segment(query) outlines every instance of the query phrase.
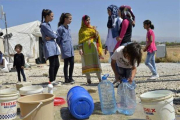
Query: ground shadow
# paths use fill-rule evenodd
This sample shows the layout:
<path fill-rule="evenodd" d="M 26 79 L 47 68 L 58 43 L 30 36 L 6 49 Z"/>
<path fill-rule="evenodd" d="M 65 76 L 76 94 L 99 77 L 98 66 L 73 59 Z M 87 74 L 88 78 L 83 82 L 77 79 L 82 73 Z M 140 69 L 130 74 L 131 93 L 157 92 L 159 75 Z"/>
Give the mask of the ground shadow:
<path fill-rule="evenodd" d="M 80 86 L 98 86 L 99 83 L 92 83 L 90 84 L 80 84 Z"/>
<path fill-rule="evenodd" d="M 62 120 L 79 120 L 77 119 L 71 115 L 70 111 L 69 111 L 68 107 L 62 107 L 60 111 L 61 116 Z M 85 120 L 90 119 L 88 118 L 86 119 L 82 119 L 80 120 Z"/>
<path fill-rule="evenodd" d="M 145 119 L 127 119 L 130 120 L 147 120 Z"/>
<path fill-rule="evenodd" d="M 33 85 L 39 85 L 43 87 L 44 88 L 46 88 L 47 87 L 49 83 L 48 82 L 44 82 L 44 83 L 32 84 Z"/>
<path fill-rule="evenodd" d="M 92 114 L 101 115 L 103 115 L 101 111 L 101 107 L 100 102 L 96 102 L 95 104 L 94 102 L 94 110 Z"/>
<path fill-rule="evenodd" d="M 4 85 L 8 85 L 17 84 L 15 83 L 10 83 L 6 82 L 6 83 L 1 84 Z"/>

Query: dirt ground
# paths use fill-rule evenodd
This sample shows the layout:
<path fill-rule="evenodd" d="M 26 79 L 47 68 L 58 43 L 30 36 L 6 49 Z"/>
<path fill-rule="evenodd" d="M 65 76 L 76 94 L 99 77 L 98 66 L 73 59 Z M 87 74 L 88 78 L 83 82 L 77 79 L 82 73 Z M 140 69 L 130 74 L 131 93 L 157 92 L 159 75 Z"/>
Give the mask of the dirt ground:
<path fill-rule="evenodd" d="M 174 106 L 177 111 L 180 106 L 180 98 L 179 100 L 180 94 L 179 96 L 180 88 L 180 63 L 158 63 L 157 65 L 157 69 L 160 76 L 160 78 L 159 79 L 155 81 L 151 81 L 147 82 L 147 78 L 151 76 L 150 71 L 143 63 L 138 67 L 137 72 L 137 74 L 135 79 L 137 84 L 136 92 L 137 102 L 137 107 L 135 112 L 134 115 L 130 116 L 125 116 L 117 113 L 112 115 L 104 115 L 101 113 L 100 104 L 98 93 L 98 91 L 95 93 L 91 93 L 91 95 L 94 101 L 95 107 L 93 114 L 89 117 L 89 120 L 145 120 L 145 114 L 144 114 L 142 106 L 140 102 L 139 95 L 145 92 L 153 90 L 157 90 L 162 89 L 171 90 L 174 94 L 175 99 L 174 100 Z M 64 80 L 63 75 L 63 64 L 62 62 L 58 72 L 58 76 L 56 80 L 62 83 L 55 87 L 54 88 L 54 92 L 55 96 L 60 97 L 66 98 L 68 92 L 72 87 L 77 85 L 83 87 L 88 90 L 88 89 L 92 88 L 97 90 L 98 80 L 94 73 L 93 75 L 92 73 L 92 84 L 90 85 L 86 85 L 86 79 L 81 73 L 81 64 L 77 63 L 75 64 L 74 73 L 75 84 L 63 84 Z M 40 85 L 44 87 L 44 91 L 48 90 L 47 89 L 48 79 L 47 74 L 48 76 L 48 66 L 46 65 L 33 65 L 32 67 L 25 70 L 26 78 L 27 76 L 27 81 L 31 81 L 33 85 Z M 16 88 L 17 77 L 16 72 L 12 72 L 8 73 L 0 73 L 0 80 L 2 83 L 2 85 L 1 89 L 8 88 Z M 70 114 L 67 107 L 67 103 L 63 105 L 54 107 L 54 120 L 76 120 Z M 114 80 L 114 76 L 109 63 L 103 63 L 102 66 L 102 71 L 103 69 L 102 75 L 107 73 L 110 74 L 109 80 L 112 81 Z M 18 117 L 14 120 L 20 120 L 19 115 L 20 114 L 18 111 Z M 176 120 L 180 120 L 180 116 L 177 115 Z M 115 88 L 115 93 L 117 90 L 117 88 Z"/>

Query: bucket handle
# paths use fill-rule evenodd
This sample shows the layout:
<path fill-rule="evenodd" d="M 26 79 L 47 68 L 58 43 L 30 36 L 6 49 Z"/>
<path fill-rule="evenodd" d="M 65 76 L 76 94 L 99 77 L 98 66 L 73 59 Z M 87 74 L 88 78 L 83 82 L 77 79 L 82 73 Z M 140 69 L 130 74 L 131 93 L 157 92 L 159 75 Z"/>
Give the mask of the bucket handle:
<path fill-rule="evenodd" d="M 20 116 L 20 119 L 25 119 L 26 118 L 39 108 L 43 103 L 44 102 L 40 102 L 38 106 L 26 115 L 24 117 Z"/>

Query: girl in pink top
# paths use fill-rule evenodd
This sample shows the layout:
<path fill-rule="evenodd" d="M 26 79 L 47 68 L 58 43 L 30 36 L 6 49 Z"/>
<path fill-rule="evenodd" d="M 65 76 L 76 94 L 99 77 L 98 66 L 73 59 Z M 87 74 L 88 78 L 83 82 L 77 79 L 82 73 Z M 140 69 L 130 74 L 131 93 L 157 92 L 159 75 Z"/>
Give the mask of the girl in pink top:
<path fill-rule="evenodd" d="M 146 45 L 143 51 L 146 52 L 147 50 L 147 55 L 145 63 L 151 71 L 152 72 L 152 76 L 148 79 L 155 79 L 159 78 L 159 74 L 158 76 L 155 63 L 155 52 L 157 49 L 155 43 L 155 35 L 152 29 L 154 29 L 154 25 L 152 24 L 150 20 L 146 20 L 142 23 L 144 24 L 144 29 L 148 30 L 147 31 L 146 40 Z"/>

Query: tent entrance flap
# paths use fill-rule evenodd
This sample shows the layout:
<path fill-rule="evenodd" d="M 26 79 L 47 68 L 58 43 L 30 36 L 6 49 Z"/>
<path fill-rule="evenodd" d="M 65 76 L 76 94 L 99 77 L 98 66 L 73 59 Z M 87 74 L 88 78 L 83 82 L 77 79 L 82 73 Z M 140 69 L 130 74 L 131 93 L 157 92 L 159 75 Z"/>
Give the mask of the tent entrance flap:
<path fill-rule="evenodd" d="M 42 37 L 39 37 L 39 56 L 36 60 L 36 64 L 41 64 L 46 63 L 44 56 L 43 50 L 43 46 L 44 42 L 43 43 Z"/>

